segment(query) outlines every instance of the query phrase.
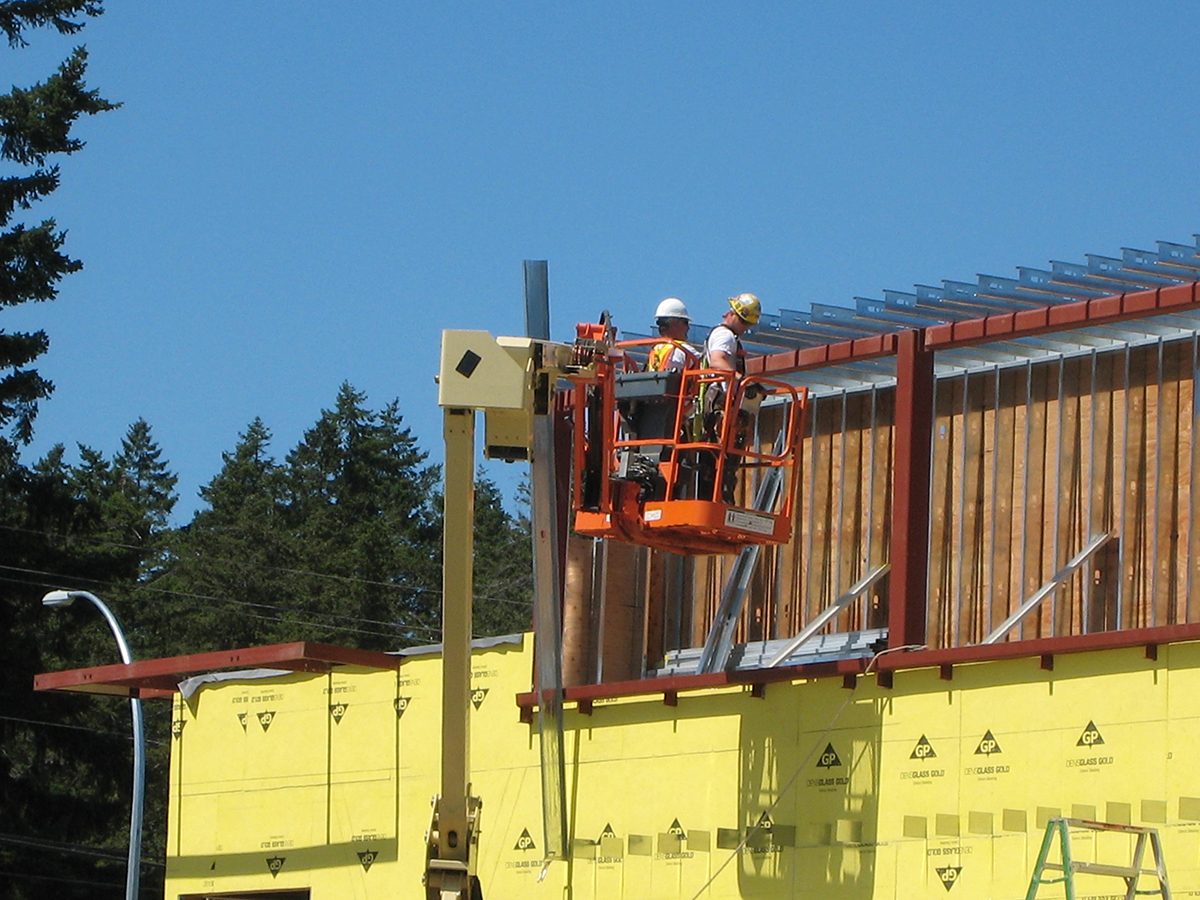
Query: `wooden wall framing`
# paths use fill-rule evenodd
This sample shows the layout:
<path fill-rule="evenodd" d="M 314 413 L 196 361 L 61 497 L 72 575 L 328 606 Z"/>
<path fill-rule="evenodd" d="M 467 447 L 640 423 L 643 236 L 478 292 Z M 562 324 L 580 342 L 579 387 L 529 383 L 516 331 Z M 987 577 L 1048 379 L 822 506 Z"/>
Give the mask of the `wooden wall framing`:
<path fill-rule="evenodd" d="M 1188 599 L 1200 575 L 1200 490 L 1192 489 L 1200 470 L 1200 447 L 1194 439 L 1200 415 L 1195 383 L 1200 366 L 1200 338 L 1187 337 L 1033 360 L 937 378 L 932 401 L 925 644 L 934 650 L 980 643 L 1094 539 L 1107 533 L 1111 538 L 1001 640 L 1010 641 L 1189 623 L 1200 615 Z M 791 637 L 867 573 L 889 561 L 896 471 L 896 389 L 889 384 L 811 397 L 800 458 L 793 474 L 798 487 L 791 542 L 763 552 L 735 637 L 739 643 Z M 665 652 L 702 645 L 712 623 L 732 557 L 679 557 L 571 536 L 568 550 L 564 672 L 567 685 L 639 678 L 660 665 Z M 890 581 L 886 577 L 844 609 L 826 630 L 841 632 L 887 626 Z M 766 442 L 778 414 L 764 410 L 759 439 Z M 755 471 L 744 470 L 742 491 L 752 492 Z"/>

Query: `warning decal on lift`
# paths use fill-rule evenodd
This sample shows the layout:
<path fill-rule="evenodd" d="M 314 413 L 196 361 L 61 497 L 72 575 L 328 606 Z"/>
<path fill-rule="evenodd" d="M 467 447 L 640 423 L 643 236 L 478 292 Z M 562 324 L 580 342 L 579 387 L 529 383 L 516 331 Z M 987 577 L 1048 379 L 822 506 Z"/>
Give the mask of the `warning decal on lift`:
<path fill-rule="evenodd" d="M 774 534 L 775 524 L 774 518 L 768 515 L 760 514 L 737 509 L 728 509 L 725 514 L 724 523 L 726 527 L 732 528 L 764 535 Z"/>

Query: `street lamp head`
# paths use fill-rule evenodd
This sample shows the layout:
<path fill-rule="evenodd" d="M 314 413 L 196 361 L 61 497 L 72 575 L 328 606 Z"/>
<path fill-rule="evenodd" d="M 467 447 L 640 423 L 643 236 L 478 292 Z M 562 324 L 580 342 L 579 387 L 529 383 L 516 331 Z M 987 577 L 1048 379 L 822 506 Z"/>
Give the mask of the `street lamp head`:
<path fill-rule="evenodd" d="M 56 590 L 46 593 L 42 599 L 43 606 L 54 607 L 68 606 L 74 601 L 75 597 L 72 592 L 64 590 Z"/>

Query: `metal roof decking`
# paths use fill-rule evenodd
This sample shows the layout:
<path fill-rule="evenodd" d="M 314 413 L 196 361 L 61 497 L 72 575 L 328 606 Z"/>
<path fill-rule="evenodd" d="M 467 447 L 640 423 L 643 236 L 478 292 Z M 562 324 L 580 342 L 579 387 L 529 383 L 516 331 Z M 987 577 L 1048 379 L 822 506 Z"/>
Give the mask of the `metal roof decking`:
<path fill-rule="evenodd" d="M 765 316 L 742 340 L 752 354 L 771 357 L 805 349 L 860 342 L 906 329 L 928 329 L 937 334 L 946 326 L 1067 305 L 1172 287 L 1200 280 L 1200 234 L 1192 244 L 1158 241 L 1155 250 L 1122 248 L 1120 257 L 1086 253 L 1084 262 L 1051 261 L 1048 268 L 1018 267 L 1016 277 L 980 274 L 974 282 L 946 279 L 939 285 L 918 284 L 910 291 L 884 290 L 881 297 L 854 297 L 846 307 L 816 301 L 807 308 L 787 308 Z M 1190 307 L 1156 310 L 1151 317 L 1085 316 L 1073 318 L 1061 328 L 979 335 L 978 340 L 937 347 L 936 377 L 957 377 L 967 371 L 1024 364 L 1160 341 L 1192 337 L 1200 332 L 1200 310 Z M 863 358 L 857 354 L 819 361 L 798 353 L 794 370 L 773 360 L 767 366 L 785 380 L 805 384 L 816 395 L 894 384 L 895 368 L 891 360 Z M 696 325 L 691 330 L 690 339 L 701 344 L 710 329 Z M 647 336 L 624 332 L 625 339 Z"/>

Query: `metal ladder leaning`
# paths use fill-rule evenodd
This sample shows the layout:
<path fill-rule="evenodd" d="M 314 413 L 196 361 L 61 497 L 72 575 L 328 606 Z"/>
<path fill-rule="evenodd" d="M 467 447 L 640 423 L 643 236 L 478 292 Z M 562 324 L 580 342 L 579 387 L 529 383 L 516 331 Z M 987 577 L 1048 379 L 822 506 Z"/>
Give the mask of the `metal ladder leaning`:
<path fill-rule="evenodd" d="M 1069 818 L 1053 818 L 1048 821 L 1037 861 L 1025 900 L 1035 900 L 1042 884 L 1064 883 L 1066 900 L 1075 900 L 1074 875 L 1078 873 L 1117 877 L 1122 878 L 1126 884 L 1125 900 L 1134 900 L 1136 895 L 1157 895 L 1166 900 L 1170 900 L 1171 896 L 1161 842 L 1157 830 L 1153 828 Z M 1071 828 L 1136 835 L 1136 843 L 1131 864 L 1125 866 L 1077 861 L 1072 858 L 1069 832 Z M 1138 880 L 1141 875 L 1155 876 L 1159 887 L 1149 890 L 1137 890 Z M 1048 857 L 1055 833 L 1059 836 L 1061 859 L 1059 863 L 1048 862 Z M 1142 863 L 1147 840 L 1150 844 L 1154 860 L 1154 869 L 1142 869 Z M 1063 872 L 1062 877 L 1053 878 L 1042 877 L 1045 870 Z"/>

